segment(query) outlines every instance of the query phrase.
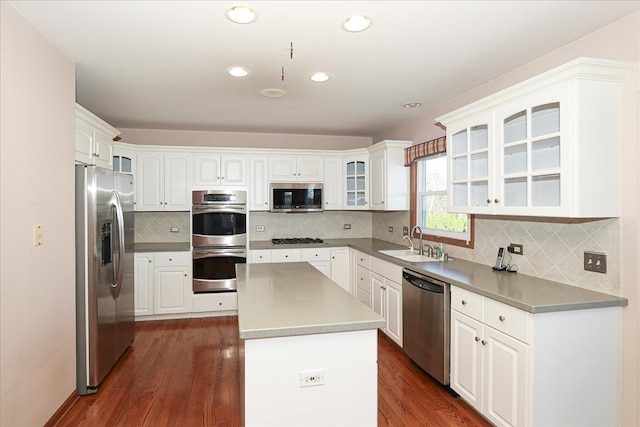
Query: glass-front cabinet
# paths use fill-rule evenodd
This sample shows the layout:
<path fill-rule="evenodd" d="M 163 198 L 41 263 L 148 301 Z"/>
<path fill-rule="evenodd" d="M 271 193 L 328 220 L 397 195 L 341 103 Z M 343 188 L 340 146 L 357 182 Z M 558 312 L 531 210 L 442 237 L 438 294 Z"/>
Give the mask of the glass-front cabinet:
<path fill-rule="evenodd" d="M 448 192 L 448 209 L 452 212 L 487 214 L 560 217 L 615 217 L 620 215 L 620 83 L 631 65 L 625 63 L 589 58 L 578 59 L 437 118 L 447 129 L 447 153 L 449 169 Z"/>
<path fill-rule="evenodd" d="M 368 167 L 368 155 L 362 155 L 356 157 L 344 159 L 345 182 L 344 193 L 345 196 L 344 203 L 344 209 L 368 209 L 369 188 Z"/>

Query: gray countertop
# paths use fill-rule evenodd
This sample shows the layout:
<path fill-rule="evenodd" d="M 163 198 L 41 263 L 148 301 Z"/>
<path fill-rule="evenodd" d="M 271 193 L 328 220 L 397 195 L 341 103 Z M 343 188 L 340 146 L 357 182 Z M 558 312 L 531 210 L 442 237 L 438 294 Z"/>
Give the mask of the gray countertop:
<path fill-rule="evenodd" d="M 187 251 L 191 251 L 191 247 L 189 242 L 159 242 L 155 243 L 134 243 L 134 252 L 138 253 L 141 252 L 172 252 Z"/>
<path fill-rule="evenodd" d="M 241 264 L 236 265 L 237 280 L 239 337 L 243 339 L 263 338 L 351 331 L 384 327 L 386 321 L 305 261 L 299 263 Z"/>
<path fill-rule="evenodd" d="M 496 272 L 489 266 L 462 260 L 452 260 L 445 262 L 435 262 L 415 263 L 405 261 L 380 253 L 379 250 L 406 249 L 404 246 L 376 239 L 360 238 L 356 239 L 330 239 L 319 245 L 273 245 L 267 241 L 250 242 L 250 249 L 278 249 L 294 247 L 350 247 L 401 266 L 436 278 L 454 285 L 532 313 L 551 312 L 620 306 L 627 306 L 628 299 L 611 295 L 517 273 Z"/>

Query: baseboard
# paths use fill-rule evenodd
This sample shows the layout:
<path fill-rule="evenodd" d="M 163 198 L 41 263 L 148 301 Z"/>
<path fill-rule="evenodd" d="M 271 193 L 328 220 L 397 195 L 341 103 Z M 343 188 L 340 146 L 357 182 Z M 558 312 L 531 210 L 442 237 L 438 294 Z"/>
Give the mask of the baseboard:
<path fill-rule="evenodd" d="M 44 427 L 55 427 L 58 423 L 70 409 L 73 405 L 80 397 L 75 389 L 72 393 L 63 403 L 44 425 Z"/>

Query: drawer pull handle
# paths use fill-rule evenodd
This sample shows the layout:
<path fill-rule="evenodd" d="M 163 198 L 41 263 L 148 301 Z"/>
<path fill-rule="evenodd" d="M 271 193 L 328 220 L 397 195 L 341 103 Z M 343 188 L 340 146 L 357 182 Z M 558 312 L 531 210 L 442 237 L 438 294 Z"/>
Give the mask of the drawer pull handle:
<path fill-rule="evenodd" d="M 462 305 L 466 305 L 467 303 L 467 301 L 465 300 L 463 300 L 461 301 Z"/>
<path fill-rule="evenodd" d="M 172 261 L 172 258 L 169 258 L 169 261 Z"/>
<path fill-rule="evenodd" d="M 499 320 L 501 321 L 505 321 L 507 319 L 503 316 L 499 316 Z"/>
<path fill-rule="evenodd" d="M 480 338 L 476 336 L 475 339 L 476 342 L 480 341 Z"/>

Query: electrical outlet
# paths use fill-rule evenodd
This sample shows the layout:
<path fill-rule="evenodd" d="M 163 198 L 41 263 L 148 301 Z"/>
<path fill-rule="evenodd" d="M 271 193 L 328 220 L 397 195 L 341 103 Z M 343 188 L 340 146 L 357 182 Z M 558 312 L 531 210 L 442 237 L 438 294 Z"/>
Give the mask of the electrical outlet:
<path fill-rule="evenodd" d="M 603 253 L 584 251 L 584 270 L 596 272 L 601 273 L 607 273 L 607 257 L 605 253 Z"/>
<path fill-rule="evenodd" d="M 180 227 L 174 226 L 172 227 L 170 227 L 170 232 L 173 233 L 179 233 L 180 231 Z"/>
<path fill-rule="evenodd" d="M 511 243 L 507 248 L 508 252 L 511 253 L 518 255 L 523 255 L 523 245 L 521 244 L 517 244 Z"/>
<path fill-rule="evenodd" d="M 256 227 L 256 231 L 259 232 L 264 232 L 265 230 L 265 226 L 263 225 L 257 225 Z"/>
<path fill-rule="evenodd" d="M 394 228 L 392 227 L 394 226 L 389 226 L 388 229 L 389 232 L 392 233 L 393 233 Z"/>
<path fill-rule="evenodd" d="M 344 224 L 344 229 L 347 230 L 351 229 L 351 224 Z"/>
<path fill-rule="evenodd" d="M 324 385 L 325 383 L 325 373 L 324 369 L 317 369 L 319 370 L 314 370 L 300 371 L 299 379 L 300 383 L 300 387 L 304 387 Z"/>
<path fill-rule="evenodd" d="M 409 231 L 407 226 L 403 226 L 403 237 L 407 235 L 408 235 Z"/>

